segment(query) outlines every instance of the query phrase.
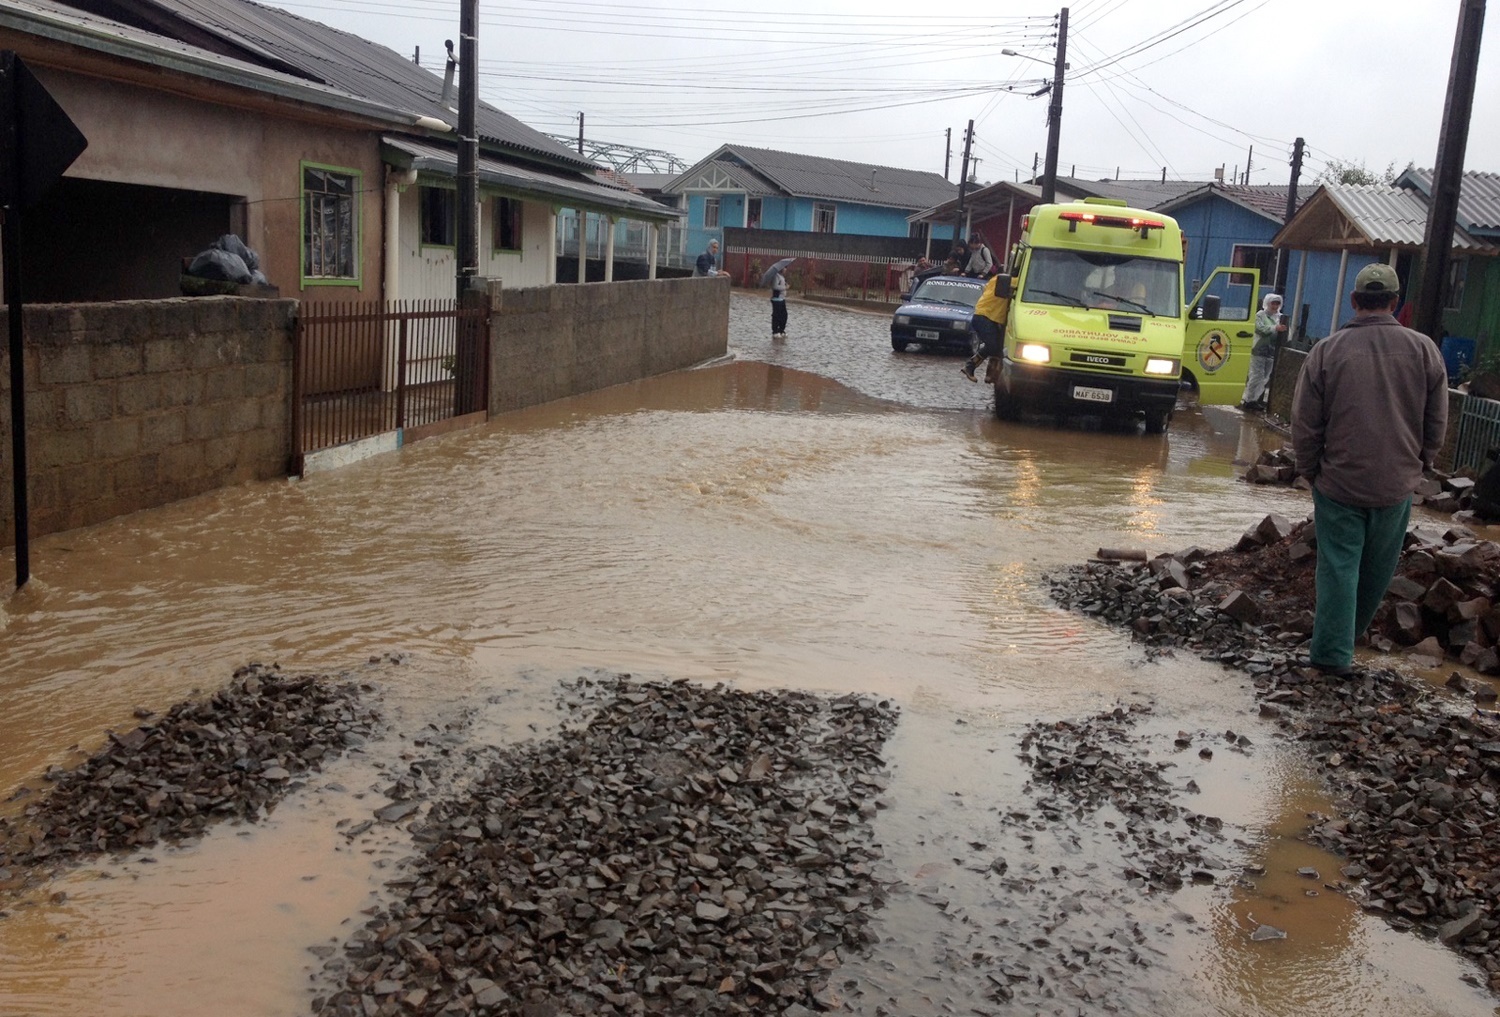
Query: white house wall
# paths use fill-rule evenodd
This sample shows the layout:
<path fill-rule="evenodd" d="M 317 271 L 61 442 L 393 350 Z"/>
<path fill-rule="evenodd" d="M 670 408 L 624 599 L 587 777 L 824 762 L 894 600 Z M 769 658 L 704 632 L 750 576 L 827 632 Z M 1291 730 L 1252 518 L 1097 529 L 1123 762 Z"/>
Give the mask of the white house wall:
<path fill-rule="evenodd" d="M 482 195 L 479 230 L 480 276 L 501 279 L 506 289 L 547 285 L 551 277 L 552 241 L 553 224 L 550 204 L 524 200 L 522 215 L 522 251 L 497 251 L 493 249 L 494 196 Z M 420 244 L 420 214 L 419 185 L 408 185 L 399 196 L 399 256 L 397 260 L 397 282 L 388 298 L 397 300 L 452 299 L 455 293 L 457 258 L 455 248 Z"/>

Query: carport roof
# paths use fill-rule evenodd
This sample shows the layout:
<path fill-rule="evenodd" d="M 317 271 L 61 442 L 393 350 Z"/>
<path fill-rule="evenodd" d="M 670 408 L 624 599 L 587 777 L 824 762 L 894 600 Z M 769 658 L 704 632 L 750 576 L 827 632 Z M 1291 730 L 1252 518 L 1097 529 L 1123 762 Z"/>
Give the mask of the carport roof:
<path fill-rule="evenodd" d="M 1500 173 L 1469 171 L 1463 174 L 1457 208 L 1457 219 L 1460 226 L 1474 233 L 1500 232 Z M 1404 172 L 1395 182 L 1400 186 L 1412 186 L 1430 200 L 1432 192 L 1433 170 L 1412 168 Z"/>
<path fill-rule="evenodd" d="M 1416 191 L 1390 185 L 1322 185 L 1273 239 L 1274 246 L 1302 250 L 1342 250 L 1406 248 L 1418 249 L 1424 244 L 1428 210 L 1427 204 Z M 1476 253 L 1496 253 L 1496 249 L 1459 228 L 1455 228 L 1452 249 Z"/>
<path fill-rule="evenodd" d="M 523 197 L 538 198 L 562 205 L 650 222 L 670 222 L 682 218 L 682 212 L 612 183 L 593 182 L 582 178 L 551 174 L 497 159 L 481 153 L 478 163 L 478 178 L 482 184 Z M 415 138 L 389 135 L 382 138 L 383 158 L 391 164 L 448 178 L 457 177 L 457 150 Z"/>

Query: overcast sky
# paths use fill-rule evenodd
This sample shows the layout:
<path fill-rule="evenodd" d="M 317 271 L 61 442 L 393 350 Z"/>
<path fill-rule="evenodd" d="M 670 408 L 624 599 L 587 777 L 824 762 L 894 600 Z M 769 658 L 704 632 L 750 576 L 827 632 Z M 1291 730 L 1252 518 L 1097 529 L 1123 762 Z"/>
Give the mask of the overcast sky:
<path fill-rule="evenodd" d="M 1028 175 L 1045 146 L 1047 97 L 1029 97 L 1052 77 L 1058 6 L 1026 0 L 979 4 L 876 0 L 777 0 L 742 6 L 674 0 L 480 0 L 480 96 L 541 131 L 576 137 L 581 110 L 587 139 L 666 150 L 690 165 L 725 142 L 943 173 L 946 130 L 952 128 L 952 180 L 958 180 L 965 125 L 974 119 L 976 175 L 985 181 Z M 1227 178 L 1251 163 L 1250 183 L 1286 184 L 1293 138 L 1307 139 L 1306 182 L 1334 161 L 1361 162 L 1371 171 L 1434 164 L 1460 4 L 1457 0 L 1080 0 L 1070 5 L 1059 172 L 1096 177 L 1159 177 L 1205 180 L 1222 165 Z M 446 39 L 457 41 L 459 0 L 273 0 L 277 5 L 391 47 L 440 73 Z M 1465 168 L 1500 172 L 1500 50 L 1493 40 L 1483 47 Z M 1005 56 L 1006 47 L 1039 59 Z"/>

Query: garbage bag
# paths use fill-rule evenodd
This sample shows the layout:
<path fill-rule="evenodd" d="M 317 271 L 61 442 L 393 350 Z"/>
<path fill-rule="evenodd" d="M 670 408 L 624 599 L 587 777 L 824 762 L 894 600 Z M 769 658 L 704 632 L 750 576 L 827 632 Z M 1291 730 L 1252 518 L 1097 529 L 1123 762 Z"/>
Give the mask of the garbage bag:
<path fill-rule="evenodd" d="M 253 276 L 245 261 L 239 256 L 214 246 L 197 255 L 191 262 L 187 270 L 188 274 L 200 278 L 224 281 L 241 284 L 248 284 L 252 282 Z"/>
<path fill-rule="evenodd" d="M 227 234 L 218 238 L 213 246 L 230 254 L 237 255 L 251 272 L 255 272 L 260 268 L 258 255 L 243 242 L 237 235 Z"/>

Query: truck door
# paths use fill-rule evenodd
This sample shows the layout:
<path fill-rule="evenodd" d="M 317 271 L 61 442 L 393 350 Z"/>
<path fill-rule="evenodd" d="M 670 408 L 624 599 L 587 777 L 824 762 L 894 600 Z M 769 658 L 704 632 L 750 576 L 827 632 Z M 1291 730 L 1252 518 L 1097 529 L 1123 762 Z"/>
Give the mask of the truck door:
<path fill-rule="evenodd" d="M 1258 269 L 1216 268 L 1189 305 L 1183 356 L 1183 374 L 1190 373 L 1197 385 L 1200 405 L 1234 405 L 1240 402 L 1248 373 L 1251 349 L 1254 342 L 1254 320 L 1259 280 Z"/>

